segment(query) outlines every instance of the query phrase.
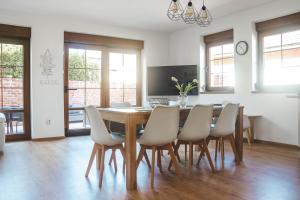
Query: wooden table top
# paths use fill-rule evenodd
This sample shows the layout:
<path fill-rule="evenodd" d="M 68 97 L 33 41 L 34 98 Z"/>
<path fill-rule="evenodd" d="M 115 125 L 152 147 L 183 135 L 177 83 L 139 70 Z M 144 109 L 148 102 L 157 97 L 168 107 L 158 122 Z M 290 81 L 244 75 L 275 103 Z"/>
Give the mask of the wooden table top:
<path fill-rule="evenodd" d="M 147 113 L 153 111 L 153 108 L 137 107 L 129 107 L 127 108 L 99 108 L 97 109 L 101 111 L 102 112 L 110 112 L 127 113 L 141 113 L 145 112 Z M 187 111 L 192 109 L 194 107 L 188 107 L 184 108 L 180 108 L 180 111 Z M 214 110 L 219 110 L 223 108 L 222 106 L 214 106 Z M 242 107 L 244 106 L 239 106 Z"/>

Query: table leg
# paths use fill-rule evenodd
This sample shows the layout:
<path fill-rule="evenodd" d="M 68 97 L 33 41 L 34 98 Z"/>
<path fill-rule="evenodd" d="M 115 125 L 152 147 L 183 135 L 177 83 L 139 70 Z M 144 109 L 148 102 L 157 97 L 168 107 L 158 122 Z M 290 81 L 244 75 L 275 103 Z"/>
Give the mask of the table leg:
<path fill-rule="evenodd" d="M 236 126 L 235 137 L 235 141 L 236 147 L 239 157 L 240 158 L 234 158 L 237 160 L 239 159 L 241 162 L 243 159 L 243 108 L 239 108 L 239 112 L 238 113 Z"/>
<path fill-rule="evenodd" d="M 126 128 L 125 142 L 126 160 L 126 186 L 127 190 L 136 190 L 137 188 L 136 168 L 136 123 L 135 125 L 134 120 L 130 115 L 125 126 Z"/>
<path fill-rule="evenodd" d="M 254 122 L 255 118 L 250 116 L 249 115 L 250 127 L 250 142 L 253 143 L 254 141 Z"/>

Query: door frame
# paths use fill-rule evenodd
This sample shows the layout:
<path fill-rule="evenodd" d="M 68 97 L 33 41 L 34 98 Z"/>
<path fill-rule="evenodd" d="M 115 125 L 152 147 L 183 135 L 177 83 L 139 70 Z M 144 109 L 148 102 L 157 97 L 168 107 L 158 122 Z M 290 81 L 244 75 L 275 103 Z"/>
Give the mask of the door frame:
<path fill-rule="evenodd" d="M 30 113 L 31 105 L 30 107 L 31 102 L 30 95 L 31 95 L 30 90 L 30 77 L 31 79 L 30 72 L 30 39 L 9 38 L 2 38 L 1 36 L 1 42 L 6 42 L 10 44 L 14 44 L 23 45 L 24 50 L 23 71 L 23 123 L 23 127 L 24 133 L 22 134 L 15 134 L 7 135 L 5 136 L 6 142 L 12 141 L 29 140 L 31 139 L 31 111 Z M 5 110 L 0 110 L 0 112 L 5 112 Z"/>
<path fill-rule="evenodd" d="M 104 58 L 103 53 L 105 48 L 95 45 L 91 45 L 72 43 L 64 43 L 64 124 L 65 134 L 68 138 L 68 136 L 72 136 L 89 135 L 90 133 L 89 129 L 84 128 L 80 129 L 76 129 L 71 132 L 69 132 L 69 110 L 84 110 L 84 107 L 80 108 L 74 108 L 70 109 L 69 106 L 69 95 L 68 91 L 69 87 L 69 50 L 70 48 L 79 49 L 92 50 L 96 50 L 101 51 L 101 94 L 100 92 L 101 103 L 100 107 L 105 107 L 106 105 L 106 100 L 102 90 L 106 90 L 105 87 L 106 87 L 104 79 L 108 78 L 105 74 L 106 69 L 103 67 L 105 63 Z"/>
<path fill-rule="evenodd" d="M 100 107 L 104 108 L 110 106 L 109 81 L 109 53 L 112 52 L 133 54 L 137 54 L 137 60 L 136 83 L 136 106 L 141 106 L 142 102 L 142 75 L 141 54 L 141 50 L 131 49 L 115 48 L 111 48 L 98 45 L 82 44 L 67 42 L 64 43 L 64 118 L 65 136 L 75 136 L 69 133 L 69 119 L 68 110 L 84 110 L 84 108 L 77 108 L 69 109 L 69 95 L 68 91 L 69 77 L 68 71 L 69 63 L 69 49 L 72 48 L 93 50 L 97 50 L 101 51 L 101 103 Z M 76 129 L 75 132 L 77 132 L 76 135 L 87 135 L 90 133 L 80 133 L 87 129 Z"/>

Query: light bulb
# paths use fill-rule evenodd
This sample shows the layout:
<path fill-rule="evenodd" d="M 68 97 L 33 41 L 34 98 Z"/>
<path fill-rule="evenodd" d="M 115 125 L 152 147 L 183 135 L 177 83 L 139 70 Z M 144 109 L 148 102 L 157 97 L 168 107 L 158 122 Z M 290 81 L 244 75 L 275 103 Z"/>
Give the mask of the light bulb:
<path fill-rule="evenodd" d="M 178 13 L 178 9 L 179 11 L 177 4 L 173 2 L 172 1 L 171 9 L 169 9 L 175 13 Z"/>
<path fill-rule="evenodd" d="M 191 7 L 189 7 L 186 12 L 186 14 L 185 12 L 186 17 L 192 17 L 193 15 L 193 8 Z"/>
<path fill-rule="evenodd" d="M 208 17 L 207 12 L 202 12 L 200 17 L 204 20 L 207 20 Z"/>

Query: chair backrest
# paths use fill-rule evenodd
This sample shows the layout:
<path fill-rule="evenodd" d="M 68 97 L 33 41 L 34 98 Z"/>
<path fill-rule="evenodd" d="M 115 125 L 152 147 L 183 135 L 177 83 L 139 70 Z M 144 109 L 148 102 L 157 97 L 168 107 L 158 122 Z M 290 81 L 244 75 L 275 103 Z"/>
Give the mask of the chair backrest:
<path fill-rule="evenodd" d="M 237 115 L 238 114 L 239 104 L 235 104 L 229 103 L 225 105 L 221 112 L 219 117 L 217 121 L 214 129 L 214 133 L 220 135 L 225 135 L 230 134 L 235 132 L 235 127 Z"/>
<path fill-rule="evenodd" d="M 150 116 L 145 128 L 144 133 L 139 139 L 140 144 L 151 145 L 164 145 L 173 142 L 177 137 L 179 126 L 179 106 L 164 106 L 160 105 L 155 107 Z"/>
<path fill-rule="evenodd" d="M 110 144 L 112 141 L 112 139 L 105 125 L 100 113 L 96 108 L 96 107 L 91 105 L 86 107 L 85 108 L 90 123 L 91 129 L 91 137 L 94 142 L 100 144 Z"/>
<path fill-rule="evenodd" d="M 131 103 L 129 102 L 112 102 L 111 105 L 112 108 L 122 108 L 131 107 Z"/>
<path fill-rule="evenodd" d="M 195 105 L 191 110 L 183 127 L 179 136 L 179 139 L 188 140 L 198 140 L 206 138 L 209 135 L 212 118 L 213 110 L 213 105 Z"/>

